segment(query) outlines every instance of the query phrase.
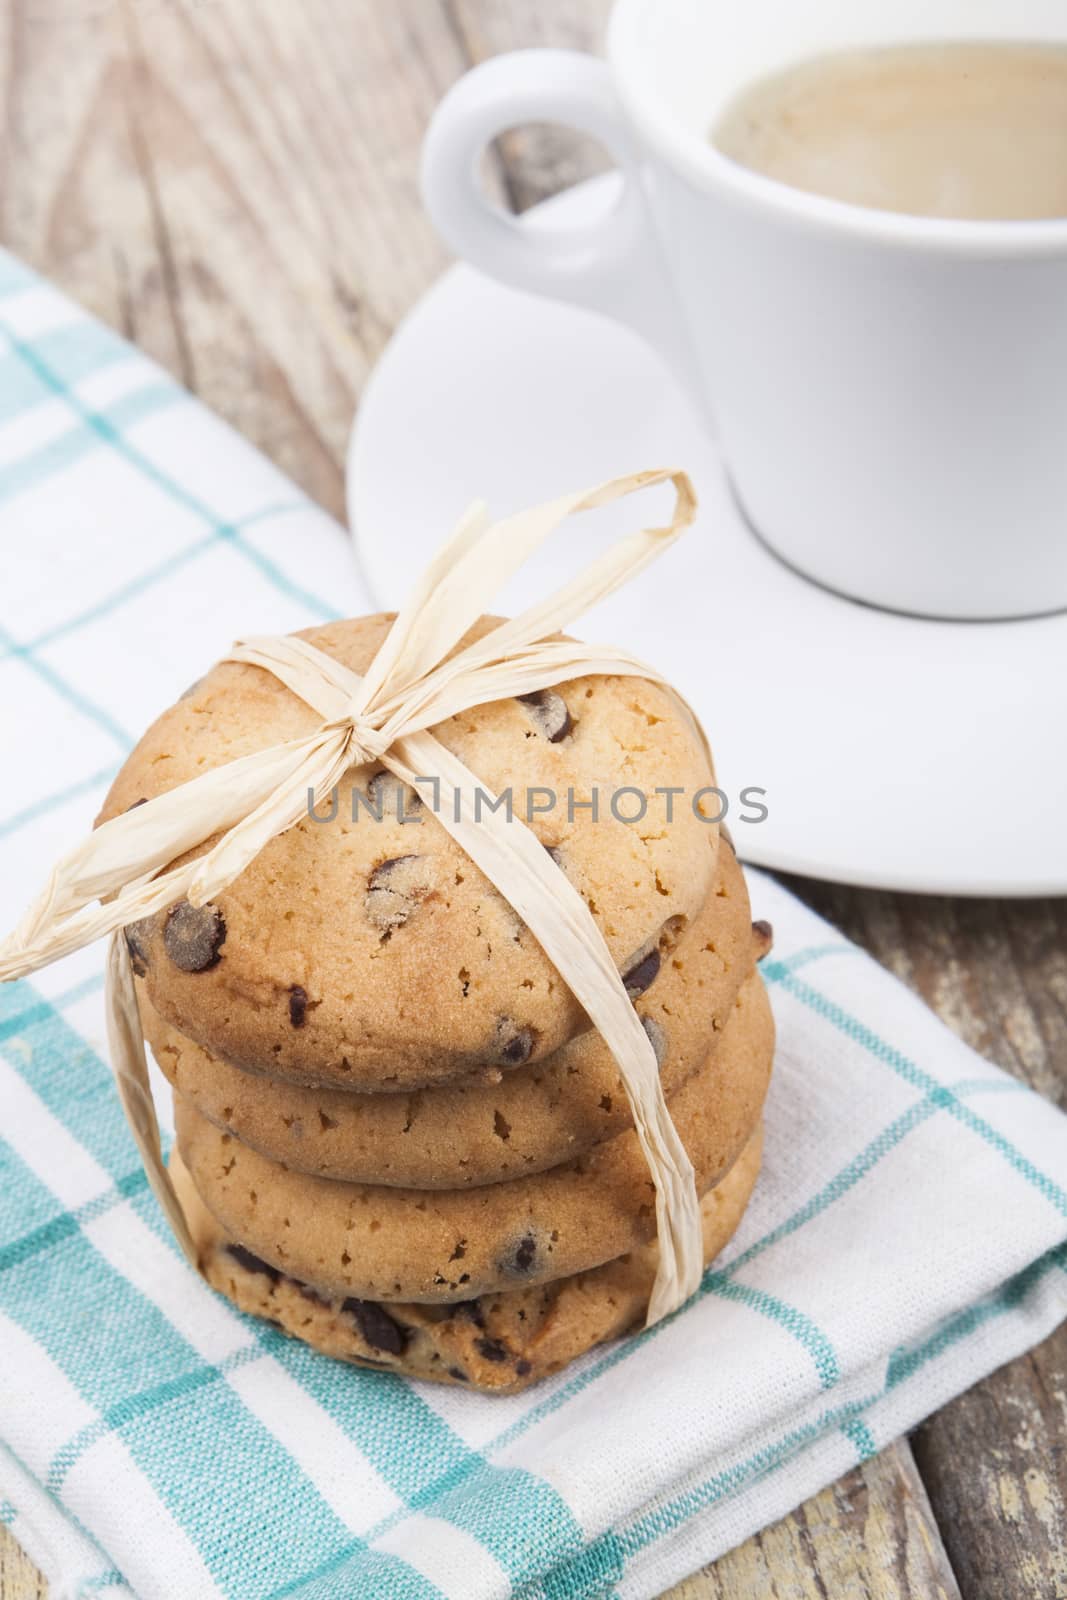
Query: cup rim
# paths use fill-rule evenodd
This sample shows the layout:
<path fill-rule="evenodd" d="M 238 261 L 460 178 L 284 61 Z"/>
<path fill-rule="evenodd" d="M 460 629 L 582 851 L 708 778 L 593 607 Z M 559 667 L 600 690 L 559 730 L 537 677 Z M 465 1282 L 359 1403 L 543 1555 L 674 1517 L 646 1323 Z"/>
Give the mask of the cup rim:
<path fill-rule="evenodd" d="M 648 145 L 693 184 L 703 188 L 717 186 L 748 207 L 777 214 L 821 232 L 929 252 L 976 257 L 1036 258 L 1067 253 L 1067 218 L 988 220 L 934 218 L 884 211 L 810 193 L 745 168 L 674 120 L 642 71 L 643 55 L 637 43 L 637 22 L 650 0 L 616 0 L 608 24 L 605 50 L 622 104 Z"/>

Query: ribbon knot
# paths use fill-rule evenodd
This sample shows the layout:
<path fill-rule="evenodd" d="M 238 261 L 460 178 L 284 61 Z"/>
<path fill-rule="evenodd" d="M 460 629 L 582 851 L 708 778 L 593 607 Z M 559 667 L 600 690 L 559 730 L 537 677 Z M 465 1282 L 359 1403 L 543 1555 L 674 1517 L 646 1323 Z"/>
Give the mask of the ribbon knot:
<path fill-rule="evenodd" d="M 350 732 L 349 748 L 352 766 L 362 766 L 382 759 L 392 740 L 371 722 L 362 711 L 352 709 L 345 720 Z"/>
<path fill-rule="evenodd" d="M 655 471 L 624 477 L 489 525 L 483 507 L 473 507 L 415 584 L 363 678 L 299 636 L 239 640 L 226 659 L 263 668 L 272 674 L 324 719 L 313 732 L 218 767 L 102 825 L 56 865 L 44 890 L 0 949 L 0 981 L 20 977 L 105 935 L 110 935 L 108 1022 L 120 1094 L 155 1191 L 185 1249 L 193 1252 L 186 1225 L 161 1157 L 132 977 L 121 929 L 184 898 L 198 906 L 226 889 L 267 844 L 304 817 L 308 793 L 327 794 L 350 767 L 380 760 L 404 784 L 432 775 L 438 783 L 437 818 L 524 920 L 607 1043 L 619 1067 L 655 1190 L 660 1259 L 647 1317 L 651 1325 L 694 1292 L 702 1270 L 701 1222 L 693 1171 L 664 1101 L 655 1054 L 588 907 L 524 823 L 491 807 L 471 813 L 478 778 L 428 730 L 474 705 L 539 691 L 584 674 L 633 675 L 664 683 L 659 674 L 622 650 L 583 644 L 561 635 L 573 620 L 639 573 L 694 521 L 696 501 L 689 479 L 681 472 Z M 607 548 L 558 591 L 468 643 L 462 642 L 503 585 L 566 518 L 670 480 L 676 497 L 669 523 L 630 534 Z M 708 746 L 692 709 L 671 689 L 698 737 Z"/>

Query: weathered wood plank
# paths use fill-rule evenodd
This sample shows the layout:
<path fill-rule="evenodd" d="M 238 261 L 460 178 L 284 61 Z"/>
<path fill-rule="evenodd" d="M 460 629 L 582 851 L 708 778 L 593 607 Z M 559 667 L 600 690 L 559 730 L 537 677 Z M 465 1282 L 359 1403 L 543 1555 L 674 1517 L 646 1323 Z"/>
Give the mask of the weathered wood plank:
<path fill-rule="evenodd" d="M 144 153 L 145 176 L 163 221 L 195 388 L 322 503 L 339 515 L 344 507 L 340 465 L 358 393 L 398 319 L 442 265 L 445 254 L 418 205 L 415 158 L 423 128 L 439 95 L 466 63 L 448 17 L 437 3 L 380 4 L 375 1 L 212 0 L 210 5 L 187 0 L 148 7 L 122 0 L 132 62 L 129 115 Z"/>
<path fill-rule="evenodd" d="M 596 50 L 601 44 L 613 0 L 552 0 L 551 4 L 532 6 L 525 0 L 447 0 L 466 53 L 473 64 L 511 49 L 545 47 Z M 507 197 L 514 211 L 521 212 L 539 201 L 607 167 L 610 163 L 603 149 L 594 140 L 552 124 L 539 124 L 505 134 L 497 143 Z"/>
<path fill-rule="evenodd" d="M 47 1600 L 48 1586 L 44 1578 L 21 1549 L 8 1529 L 0 1523 L 0 1600 Z"/>
<path fill-rule="evenodd" d="M 945 1408 L 919 1429 L 912 1442 L 916 1459 L 938 1513 L 944 1540 L 967 1600 L 1063 1600 L 1067 1588 L 1067 1326 L 1022 1359 L 1007 1366 Z"/>
<path fill-rule="evenodd" d="M 934 1523 L 926 1496 L 907 1446 L 900 1443 L 807 1502 L 805 1506 L 671 1590 L 664 1600 L 936 1600 L 959 1600 L 960 1592 Z"/>
<path fill-rule="evenodd" d="M 0 194 L 0 238 L 5 245 L 184 378 L 181 340 L 148 193 L 127 117 L 131 66 L 114 0 L 65 5 L 64 0 L 11 0 L 0 9 Z"/>

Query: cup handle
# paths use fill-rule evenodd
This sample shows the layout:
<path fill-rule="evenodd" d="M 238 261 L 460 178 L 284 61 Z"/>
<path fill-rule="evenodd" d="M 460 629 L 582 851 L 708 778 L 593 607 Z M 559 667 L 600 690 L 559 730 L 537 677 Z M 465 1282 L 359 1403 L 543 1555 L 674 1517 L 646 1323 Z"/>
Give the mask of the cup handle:
<path fill-rule="evenodd" d="M 572 303 L 613 317 L 637 331 L 660 353 L 704 411 L 688 344 L 642 187 L 638 157 L 605 62 L 581 52 L 558 49 L 528 49 L 491 58 L 464 75 L 443 98 L 431 121 L 422 148 L 421 187 L 424 205 L 448 247 L 477 268 L 512 287 Z M 620 197 L 608 217 L 584 225 L 530 228 L 492 203 L 480 182 L 480 160 L 487 145 L 502 132 L 532 121 L 553 121 L 590 134 L 606 147 L 624 176 Z"/>

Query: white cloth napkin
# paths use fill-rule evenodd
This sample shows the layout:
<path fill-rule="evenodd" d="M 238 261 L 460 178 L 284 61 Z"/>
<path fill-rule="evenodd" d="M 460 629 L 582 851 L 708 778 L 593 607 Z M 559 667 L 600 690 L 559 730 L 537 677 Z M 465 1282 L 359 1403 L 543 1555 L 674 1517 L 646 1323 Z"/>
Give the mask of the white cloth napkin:
<path fill-rule="evenodd" d="M 649 1598 L 790 1508 L 1053 1328 L 1067 1310 L 1067 1118 L 965 1048 L 898 983 L 763 875 L 749 874 L 754 913 L 775 922 L 776 948 L 765 966 L 780 1031 L 762 1178 L 740 1232 L 687 1310 L 646 1335 L 602 1349 L 521 1398 L 489 1399 L 339 1366 L 232 1310 L 183 1265 L 148 1191 L 109 1079 L 103 1040 L 99 948 L 0 992 L 0 1513 L 64 1600 L 111 1591 L 157 1600 L 349 1600 Z M 0 877 L 9 927 L 56 856 L 86 829 L 113 773 L 145 724 L 242 633 L 283 630 L 370 607 L 343 533 L 259 456 L 142 357 L 8 258 L 0 257 L 0 687 L 5 782 L 0 787 Z"/>

